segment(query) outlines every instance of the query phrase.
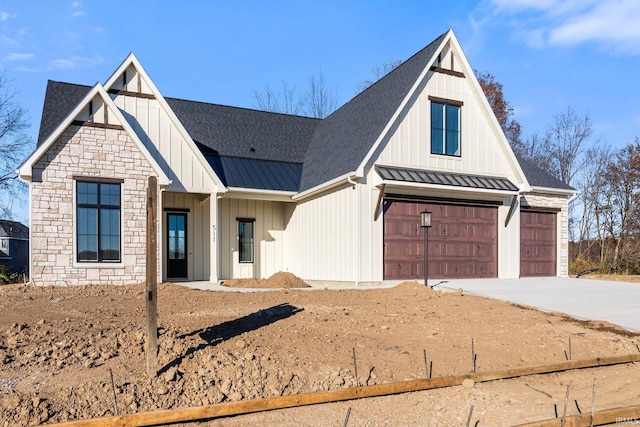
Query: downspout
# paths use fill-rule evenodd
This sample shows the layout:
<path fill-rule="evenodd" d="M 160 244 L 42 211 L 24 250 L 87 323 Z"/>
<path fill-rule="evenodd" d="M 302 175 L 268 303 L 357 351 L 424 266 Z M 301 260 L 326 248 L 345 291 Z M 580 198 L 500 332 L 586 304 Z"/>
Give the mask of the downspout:
<path fill-rule="evenodd" d="M 359 189 L 356 182 L 352 180 L 352 178 L 348 176 L 347 180 L 349 184 L 353 186 L 354 194 L 354 210 L 355 214 L 354 219 L 354 257 L 353 263 L 354 267 L 354 282 L 356 287 L 358 287 L 360 283 L 360 259 L 359 255 L 360 239 L 360 218 Z"/>

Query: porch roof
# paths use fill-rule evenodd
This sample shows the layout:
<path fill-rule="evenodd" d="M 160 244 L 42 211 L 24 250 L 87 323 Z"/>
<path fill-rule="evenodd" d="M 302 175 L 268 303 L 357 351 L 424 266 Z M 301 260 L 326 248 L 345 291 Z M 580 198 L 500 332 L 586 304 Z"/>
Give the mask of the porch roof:
<path fill-rule="evenodd" d="M 376 165 L 376 171 L 383 180 L 428 184 L 462 187 L 487 190 L 518 191 L 518 187 L 506 178 L 454 173 L 407 168 Z"/>

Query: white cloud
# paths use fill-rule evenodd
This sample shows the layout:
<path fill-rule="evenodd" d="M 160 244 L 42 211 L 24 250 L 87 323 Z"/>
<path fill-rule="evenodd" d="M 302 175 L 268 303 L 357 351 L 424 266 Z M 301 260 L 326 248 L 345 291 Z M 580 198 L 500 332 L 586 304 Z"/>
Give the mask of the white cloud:
<path fill-rule="evenodd" d="M 10 38 L 6 36 L 1 36 L 0 39 L 0 43 L 5 45 L 12 46 L 19 46 L 19 44 L 17 40 Z"/>
<path fill-rule="evenodd" d="M 103 64 L 105 60 L 102 56 L 96 55 L 93 57 L 76 57 L 56 59 L 49 62 L 48 69 L 61 69 L 82 68 L 86 68 L 93 67 L 97 65 Z"/>
<path fill-rule="evenodd" d="M 72 17 L 79 17 L 84 15 L 85 13 L 84 11 L 80 9 L 82 5 L 80 1 L 74 1 L 71 6 L 73 10 L 74 9 L 75 9 L 72 14 Z"/>
<path fill-rule="evenodd" d="M 59 69 L 68 69 L 73 68 L 77 65 L 76 64 L 73 60 L 67 59 L 57 59 L 50 62 L 50 68 Z"/>
<path fill-rule="evenodd" d="M 8 12 L 4 11 L 0 11 L 0 21 L 6 21 L 11 18 L 15 18 L 16 15 L 10 15 Z"/>
<path fill-rule="evenodd" d="M 11 53 L 2 58 L 6 61 L 19 61 L 31 59 L 36 55 L 33 53 Z"/>
<path fill-rule="evenodd" d="M 587 42 L 594 42 L 614 50 L 640 54 L 640 3 L 636 0 L 569 0 L 565 1 L 545 0 L 490 0 L 498 14 L 513 16 L 517 34 L 526 41 L 529 46 L 539 48 L 550 45 L 572 46 Z"/>

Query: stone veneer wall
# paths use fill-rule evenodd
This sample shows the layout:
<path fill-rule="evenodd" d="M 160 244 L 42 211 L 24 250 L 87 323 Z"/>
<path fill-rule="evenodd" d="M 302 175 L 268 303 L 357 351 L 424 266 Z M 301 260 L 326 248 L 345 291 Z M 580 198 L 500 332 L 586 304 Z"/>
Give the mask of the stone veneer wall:
<path fill-rule="evenodd" d="M 546 195 L 529 193 L 524 195 L 523 206 L 537 207 L 542 208 L 559 208 L 558 219 L 560 230 L 558 237 L 560 241 L 560 246 L 558 255 L 558 259 L 560 264 L 558 271 L 559 277 L 568 277 L 569 267 L 568 241 L 569 235 L 568 200 L 566 196 L 550 195 Z"/>
<path fill-rule="evenodd" d="M 146 198 L 147 178 L 151 175 L 157 175 L 136 145 L 124 130 L 107 129 L 85 126 L 70 126 L 34 166 L 31 187 L 31 201 L 32 263 L 31 280 L 38 285 L 134 284 L 144 282 L 146 278 Z M 74 176 L 122 179 L 121 190 L 121 263 L 76 263 L 75 240 Z"/>

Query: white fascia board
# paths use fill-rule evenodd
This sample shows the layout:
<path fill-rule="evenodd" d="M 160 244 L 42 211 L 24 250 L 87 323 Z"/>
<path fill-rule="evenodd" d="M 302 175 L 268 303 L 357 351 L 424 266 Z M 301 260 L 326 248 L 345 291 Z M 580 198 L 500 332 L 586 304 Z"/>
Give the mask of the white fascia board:
<path fill-rule="evenodd" d="M 48 150 L 66 129 L 70 126 L 72 122 L 82 111 L 89 101 L 91 101 L 98 93 L 100 85 L 98 81 L 82 100 L 74 109 L 60 124 L 51 134 L 17 169 L 18 176 L 25 181 L 30 182 L 32 175 L 32 167 Z"/>
<path fill-rule="evenodd" d="M 575 195 L 580 194 L 580 190 L 574 190 L 562 189 L 546 187 L 539 187 L 533 186 L 529 192 L 532 193 L 539 193 L 552 194 L 572 196 Z"/>
<path fill-rule="evenodd" d="M 382 142 L 384 138 L 388 133 L 408 103 L 411 98 L 417 90 L 420 84 L 426 76 L 438 55 L 453 35 L 453 31 L 450 29 L 446 36 L 436 50 L 434 51 L 435 53 L 427 63 L 426 67 L 421 73 L 418 78 L 401 103 L 375 142 L 372 146 L 356 171 L 359 176 L 363 176 L 365 166 L 369 161 Z"/>
<path fill-rule="evenodd" d="M 224 194 L 223 198 L 233 198 L 250 199 L 274 201 L 293 202 L 292 197 L 297 193 L 294 191 L 286 191 L 272 190 L 254 189 L 235 187 L 228 187 L 228 191 Z"/>
<path fill-rule="evenodd" d="M 474 188 L 443 185 L 418 183 L 384 180 L 377 187 L 385 186 L 385 189 L 394 188 L 405 188 L 427 190 L 433 190 L 466 193 L 470 193 L 486 195 L 507 196 L 513 196 L 521 193 L 518 191 L 500 190 L 488 189 L 482 189 Z"/>
<path fill-rule="evenodd" d="M 104 87 L 108 90 L 116 83 L 118 77 L 132 64 L 138 73 L 139 72 L 153 93 L 159 103 L 181 134 L 191 150 L 218 188 L 225 188 L 223 183 L 206 160 L 191 137 L 166 101 L 164 97 L 155 85 L 146 71 L 133 53 L 130 53 L 120 66 L 114 72 L 105 83 Z"/>
<path fill-rule="evenodd" d="M 349 182 L 349 180 L 358 180 L 363 176 L 358 174 L 354 171 L 353 171 L 337 177 L 331 180 L 294 195 L 291 200 L 301 200 L 332 188 L 338 185 Z"/>

